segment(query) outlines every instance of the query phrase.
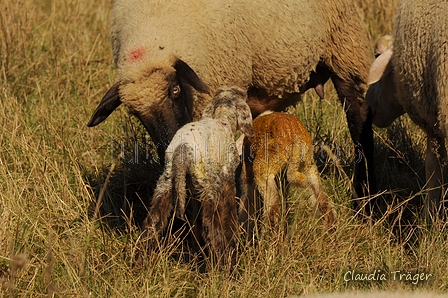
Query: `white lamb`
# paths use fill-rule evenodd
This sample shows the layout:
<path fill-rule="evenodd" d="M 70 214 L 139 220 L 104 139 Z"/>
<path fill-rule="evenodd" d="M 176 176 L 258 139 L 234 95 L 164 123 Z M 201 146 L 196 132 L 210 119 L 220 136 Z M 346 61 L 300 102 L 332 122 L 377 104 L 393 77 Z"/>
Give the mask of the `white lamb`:
<path fill-rule="evenodd" d="M 214 264 L 225 262 L 225 252 L 231 252 L 235 244 L 234 235 L 237 228 L 237 212 L 235 172 L 239 164 L 239 156 L 234 138 L 237 128 L 249 137 L 253 135 L 252 119 L 249 107 L 246 102 L 247 96 L 245 90 L 237 87 L 220 87 L 211 103 L 207 106 L 200 121 L 187 124 L 177 131 L 166 152 L 166 164 L 165 171 L 159 179 L 152 201 L 152 205 L 144 224 L 148 236 L 161 234 L 166 228 L 173 209 L 177 217 L 188 221 L 200 229 L 202 239 L 210 251 Z M 190 194 L 192 199 L 188 202 L 187 198 Z"/>

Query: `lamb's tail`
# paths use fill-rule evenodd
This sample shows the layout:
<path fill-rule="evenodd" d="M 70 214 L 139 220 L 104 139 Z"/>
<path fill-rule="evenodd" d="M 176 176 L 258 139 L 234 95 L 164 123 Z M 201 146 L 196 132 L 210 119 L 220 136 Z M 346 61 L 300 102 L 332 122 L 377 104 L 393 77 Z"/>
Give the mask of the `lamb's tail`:
<path fill-rule="evenodd" d="M 185 143 L 178 147 L 177 147 L 173 153 L 173 159 L 171 163 L 173 170 L 173 181 L 175 204 L 175 208 L 176 216 L 181 219 L 185 219 L 185 215 L 187 200 L 187 183 L 186 179 L 190 168 L 195 158 L 193 149 L 189 144 Z"/>

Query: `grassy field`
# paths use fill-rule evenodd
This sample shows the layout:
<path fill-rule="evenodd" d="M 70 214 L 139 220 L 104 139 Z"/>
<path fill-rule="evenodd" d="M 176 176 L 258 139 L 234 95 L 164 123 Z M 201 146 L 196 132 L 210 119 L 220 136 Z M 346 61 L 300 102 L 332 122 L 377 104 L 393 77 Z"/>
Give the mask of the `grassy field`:
<path fill-rule="evenodd" d="M 171 237 L 159 252 L 147 255 L 142 262 L 136 262 L 139 227 L 146 213 L 146 206 L 160 168 L 151 158 L 154 152 L 141 125 L 121 108 L 103 124 L 93 129 L 86 128 L 86 123 L 102 96 L 115 80 L 109 40 L 109 22 L 112 0 L 66 0 L 62 1 L 2 0 L 0 4 L 0 161 L 0 296 L 23 297 L 88 297 L 278 297 L 326 292 L 381 289 L 398 290 L 424 289 L 433 292 L 446 292 L 448 288 L 448 233 L 443 223 L 428 231 L 417 217 L 423 195 L 425 136 L 404 116 L 387 129 L 375 129 L 376 155 L 378 182 L 389 205 L 386 215 L 376 223 L 362 220 L 350 210 L 350 186 L 353 164 L 352 146 L 344 115 L 331 84 L 326 85 L 326 100 L 319 100 L 312 91 L 290 112 L 299 116 L 309 129 L 316 143 L 316 159 L 320 167 L 325 190 L 335 203 L 340 222 L 331 233 L 314 217 L 305 192 L 294 191 L 289 194 L 291 205 L 288 238 L 280 240 L 274 236 L 260 236 L 256 246 L 249 243 L 241 246 L 238 273 L 230 277 L 224 272 L 200 269 L 198 254 L 189 255 L 181 236 Z M 397 0 L 357 0 L 373 42 L 380 35 L 390 33 Z M 385 280 L 360 282 L 351 280 L 359 273 L 384 275 Z M 417 272 L 430 275 L 428 280 L 416 280 Z"/>

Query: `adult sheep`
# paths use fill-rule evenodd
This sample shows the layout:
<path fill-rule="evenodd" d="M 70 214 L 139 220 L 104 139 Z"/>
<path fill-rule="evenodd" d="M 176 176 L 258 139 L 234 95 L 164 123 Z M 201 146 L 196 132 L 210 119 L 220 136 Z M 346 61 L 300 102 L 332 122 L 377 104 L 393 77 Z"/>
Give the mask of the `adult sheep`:
<path fill-rule="evenodd" d="M 448 1 L 430 0 L 421 1 L 411 0 L 401 0 L 393 29 L 393 47 L 385 51 L 376 59 L 371 68 L 369 80 L 371 84 L 366 97 L 372 109 L 373 123 L 380 127 L 385 127 L 391 124 L 394 119 L 407 112 L 412 120 L 427 134 L 427 144 L 425 170 L 429 192 L 425 206 L 425 213 L 427 220 L 438 215 L 441 200 L 446 190 L 440 187 L 446 182 L 443 176 L 443 168 L 446 162 L 446 156 L 445 139 L 448 135 Z"/>
<path fill-rule="evenodd" d="M 373 135 L 368 107 L 362 97 L 365 90 L 369 65 L 368 41 L 351 0 L 259 1 L 216 1 L 194 0 L 190 1 L 174 0 L 170 1 L 150 0 L 116 0 L 113 7 L 111 32 L 113 55 L 117 70 L 117 81 L 106 94 L 93 114 L 88 126 L 94 126 L 102 122 L 122 103 L 142 121 L 157 147 L 159 158 L 163 160 L 164 152 L 175 132 L 186 123 L 199 118 L 200 113 L 211 100 L 211 96 L 220 85 L 239 86 L 248 91 L 248 102 L 254 117 L 266 110 L 281 111 L 300 101 L 300 94 L 313 87 L 323 97 L 323 85 L 329 78 L 333 81 L 340 99 L 346 110 L 348 124 L 359 160 L 355 180 L 357 195 L 364 195 L 375 188 L 373 176 Z M 372 179 L 369 187 L 367 177 Z"/>

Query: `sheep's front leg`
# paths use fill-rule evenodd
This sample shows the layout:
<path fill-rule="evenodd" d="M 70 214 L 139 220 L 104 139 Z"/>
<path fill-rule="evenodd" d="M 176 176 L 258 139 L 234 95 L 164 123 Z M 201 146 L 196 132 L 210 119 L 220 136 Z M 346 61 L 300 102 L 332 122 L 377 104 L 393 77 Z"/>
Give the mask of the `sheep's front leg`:
<path fill-rule="evenodd" d="M 445 215 L 439 214 L 442 207 L 441 204 L 441 200 L 444 193 L 443 185 L 444 183 L 443 170 L 447 155 L 445 147 L 445 142 L 444 138 L 428 135 L 427 140 L 426 161 L 425 166 L 426 174 L 427 188 L 429 189 L 424 209 L 425 217 L 428 223 L 435 222 L 439 217 Z"/>
<path fill-rule="evenodd" d="M 332 80 L 336 88 L 338 95 L 345 110 L 350 133 L 355 147 L 355 175 L 354 180 L 355 196 L 359 198 L 362 197 L 367 197 L 377 192 L 374 174 L 374 148 L 371 112 L 367 102 L 363 101 L 362 93 L 358 85 L 354 80 L 346 81 L 333 74 Z M 374 201 L 370 201 L 366 206 L 366 211 L 368 215 L 372 214 L 373 210 L 379 203 Z M 355 209 L 360 209 L 361 203 L 355 200 Z"/>

